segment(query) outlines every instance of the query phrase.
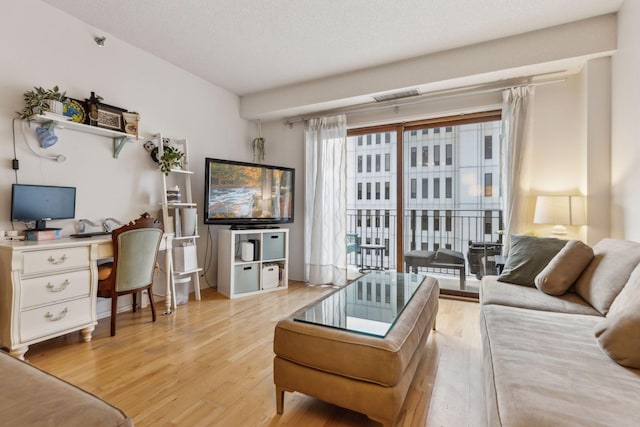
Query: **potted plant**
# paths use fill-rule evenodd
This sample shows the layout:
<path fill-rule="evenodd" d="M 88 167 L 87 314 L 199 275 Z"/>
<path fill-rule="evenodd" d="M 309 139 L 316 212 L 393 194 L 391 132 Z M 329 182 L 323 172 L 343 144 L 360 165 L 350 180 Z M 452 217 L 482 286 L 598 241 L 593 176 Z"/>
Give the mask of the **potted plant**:
<path fill-rule="evenodd" d="M 178 168 L 182 168 L 183 166 L 184 153 L 174 147 L 168 146 L 163 147 L 163 153 L 159 161 L 161 171 L 166 175 L 169 175 L 171 169 Z"/>
<path fill-rule="evenodd" d="M 48 111 L 54 112 L 57 114 L 62 114 L 63 108 L 63 103 L 69 100 L 66 96 L 66 92 L 60 92 L 57 85 L 50 89 L 45 89 L 41 87 L 34 87 L 34 90 L 28 91 L 24 93 L 25 106 L 22 111 L 17 113 L 21 119 L 27 119 L 34 115 L 43 114 Z"/>

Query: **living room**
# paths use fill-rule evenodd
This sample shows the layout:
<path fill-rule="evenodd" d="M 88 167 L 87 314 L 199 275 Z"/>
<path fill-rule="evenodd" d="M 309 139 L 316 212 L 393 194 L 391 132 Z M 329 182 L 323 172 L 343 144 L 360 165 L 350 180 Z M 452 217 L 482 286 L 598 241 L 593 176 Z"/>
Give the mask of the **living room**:
<path fill-rule="evenodd" d="M 77 186 L 77 218 L 131 220 L 145 211 L 158 213 L 162 189 L 161 176 L 143 145 L 146 136 L 156 133 L 189 140 L 194 194 L 199 202 L 204 191 L 204 157 L 246 161 L 253 160 L 251 141 L 258 135 L 256 120 L 262 120 L 261 131 L 266 143 L 265 162 L 297 168 L 296 221 L 290 225 L 289 279 L 303 280 L 304 123 L 283 124 L 284 120 L 333 109 L 346 100 L 350 101 L 375 93 L 385 93 L 408 87 L 424 85 L 434 90 L 473 86 L 528 75 L 541 76 L 563 70 L 557 81 L 536 87 L 533 162 L 536 166 L 531 181 L 531 194 L 557 192 L 588 194 L 589 226 L 574 229 L 575 236 L 592 245 L 606 236 L 640 242 L 640 226 L 634 221 L 640 208 L 635 189 L 639 172 L 634 164 L 640 150 L 635 142 L 639 121 L 634 97 L 639 91 L 638 21 L 640 9 L 634 0 L 621 1 L 619 9 L 547 30 L 520 34 L 431 54 L 406 61 L 242 95 L 212 83 L 100 29 L 57 9 L 54 2 L 30 0 L 3 5 L 1 33 L 3 55 L 1 113 L 5 119 L 0 127 L 4 165 L 0 201 L 7 208 L 16 174 L 21 183 Z M 116 160 L 110 142 L 100 137 L 59 130 L 59 143 L 45 150 L 36 148 L 37 142 L 30 125 L 11 121 L 22 107 L 22 94 L 34 86 L 50 87 L 58 85 L 74 98 L 88 98 L 92 91 L 103 97 L 105 103 L 140 112 L 140 143 L 126 144 Z M 501 104 L 500 91 L 431 100 L 401 112 L 401 117 L 392 111 L 353 115 L 348 126 L 355 127 L 472 111 Z M 202 225 L 199 259 L 207 271 L 202 287 L 215 287 L 217 272 L 217 228 Z M 198 339 L 198 327 L 185 322 L 179 307 L 176 317 L 165 322 Z M 283 316 L 317 296 L 315 289 L 298 301 L 283 302 Z M 158 341 L 148 342 L 151 354 L 163 341 L 163 329 L 146 331 Z M 243 313 L 246 320 L 248 301 L 234 302 L 226 309 Z M 12 230 L 8 208 L 0 213 L 0 228 Z M 190 314 L 188 320 L 215 315 L 204 307 Z M 75 232 L 75 221 L 59 221 L 65 235 Z M 267 391 L 263 403 L 275 414 L 272 390 Z M 108 315 L 108 303 L 99 301 L 99 317 Z M 74 341 L 61 350 L 66 357 L 74 357 L 68 347 L 83 345 Z M 94 36 L 107 35 L 104 47 L 96 46 Z M 254 369 L 271 369 L 271 354 L 260 361 L 266 365 Z M 183 340 L 180 345 L 195 348 L 205 344 Z M 194 360 L 198 368 L 215 369 L 211 358 L 204 367 Z M 17 172 L 11 168 L 11 158 L 21 161 Z M 161 423 L 165 420 L 141 420 L 140 425 Z M 84 384 L 101 381 L 99 372 L 94 379 L 84 379 Z M 63 163 L 49 159 L 62 154 L 67 158 Z M 279 314 L 265 310 L 263 321 Z M 211 240 L 211 253 L 205 254 L 206 240 Z M 137 319 L 136 328 L 146 323 L 144 317 Z M 124 337 L 128 320 L 122 319 Z"/>

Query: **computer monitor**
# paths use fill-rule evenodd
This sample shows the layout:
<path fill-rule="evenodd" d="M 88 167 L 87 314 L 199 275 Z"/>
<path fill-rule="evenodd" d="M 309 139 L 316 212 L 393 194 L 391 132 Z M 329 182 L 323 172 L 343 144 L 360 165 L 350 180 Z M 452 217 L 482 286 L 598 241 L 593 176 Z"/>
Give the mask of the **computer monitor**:
<path fill-rule="evenodd" d="M 35 222 L 35 230 L 47 230 L 46 221 L 62 219 L 73 219 L 75 216 L 76 187 L 49 186 L 39 185 L 12 184 L 11 221 Z"/>

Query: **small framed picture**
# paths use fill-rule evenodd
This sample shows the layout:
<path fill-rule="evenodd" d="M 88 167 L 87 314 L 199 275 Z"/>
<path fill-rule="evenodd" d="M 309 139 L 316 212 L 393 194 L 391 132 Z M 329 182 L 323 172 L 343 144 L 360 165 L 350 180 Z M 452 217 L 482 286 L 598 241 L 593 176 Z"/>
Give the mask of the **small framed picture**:
<path fill-rule="evenodd" d="M 106 104 L 98 103 L 95 105 L 97 117 L 94 123 L 92 119 L 92 123 L 99 127 L 105 128 L 118 131 L 124 131 L 124 122 L 122 113 L 128 110 L 108 105 Z"/>

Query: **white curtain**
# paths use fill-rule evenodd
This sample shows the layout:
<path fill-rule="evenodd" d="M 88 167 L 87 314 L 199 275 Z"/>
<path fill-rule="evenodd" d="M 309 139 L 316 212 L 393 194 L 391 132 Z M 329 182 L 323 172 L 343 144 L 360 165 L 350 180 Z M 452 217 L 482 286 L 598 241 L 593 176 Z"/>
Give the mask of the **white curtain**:
<path fill-rule="evenodd" d="M 503 192 L 504 232 L 504 251 L 508 254 L 511 234 L 524 233 L 527 222 L 529 196 L 533 114 L 534 86 L 527 86 L 507 89 L 503 91 L 502 128 L 503 146 Z"/>
<path fill-rule="evenodd" d="M 346 189 L 346 115 L 340 115 L 309 120 L 305 136 L 306 173 L 305 178 L 305 234 L 304 239 L 305 281 L 314 284 L 333 284 L 342 287 L 346 282 L 346 204 L 347 198 Z"/>

